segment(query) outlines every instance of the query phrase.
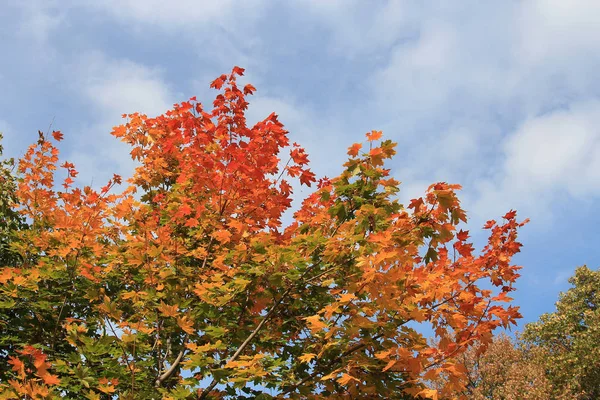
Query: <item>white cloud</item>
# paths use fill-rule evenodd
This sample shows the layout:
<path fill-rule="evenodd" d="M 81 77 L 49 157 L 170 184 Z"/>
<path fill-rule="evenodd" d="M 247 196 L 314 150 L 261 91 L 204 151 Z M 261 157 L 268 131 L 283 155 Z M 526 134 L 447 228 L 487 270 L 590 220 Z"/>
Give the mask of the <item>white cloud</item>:
<path fill-rule="evenodd" d="M 112 119 L 124 113 L 141 112 L 151 115 L 158 115 L 169 109 L 175 101 L 174 93 L 162 77 L 161 71 L 157 69 L 127 60 L 111 59 L 98 52 L 92 52 L 82 57 L 81 61 L 76 65 L 78 78 L 76 84 L 82 95 L 96 108 L 95 112 L 100 112 L 106 117 Z"/>
<path fill-rule="evenodd" d="M 528 119 L 513 133 L 508 137 L 503 148 L 505 160 L 498 170 L 495 178 L 479 182 L 480 197 L 476 203 L 476 210 L 480 213 L 492 211 L 501 212 L 498 208 L 520 208 L 525 214 L 535 217 L 544 215 L 553 201 L 567 195 L 581 200 L 600 195 L 600 102 L 593 100 L 571 105 L 568 109 L 560 110 Z"/>
<path fill-rule="evenodd" d="M 420 7 L 416 8 L 407 2 L 399 0 L 394 0 L 383 2 L 364 2 L 356 0 L 298 0 L 287 3 L 298 13 L 307 16 L 309 24 L 321 24 L 331 35 L 331 43 L 324 43 L 330 52 L 350 58 L 354 58 L 370 54 L 376 54 L 382 50 L 386 50 L 397 41 L 415 34 L 416 25 L 414 18 Z"/>
<path fill-rule="evenodd" d="M 73 145 L 74 151 L 67 157 L 77 165 L 82 183 L 88 184 L 93 180 L 94 185 L 102 185 L 116 172 L 126 177 L 130 176 L 135 165 L 129 155 L 130 148 L 110 135 L 113 126 L 123 123 L 122 114 L 140 112 L 152 117 L 164 113 L 179 99 L 163 78 L 160 70 L 127 60 L 112 59 L 99 52 L 92 52 L 83 56 L 79 62 L 72 67 L 75 70 L 72 91 L 83 99 L 90 108 L 90 115 L 96 116 L 95 121 L 84 124 L 79 128 L 87 133 L 72 135 L 78 140 Z"/>

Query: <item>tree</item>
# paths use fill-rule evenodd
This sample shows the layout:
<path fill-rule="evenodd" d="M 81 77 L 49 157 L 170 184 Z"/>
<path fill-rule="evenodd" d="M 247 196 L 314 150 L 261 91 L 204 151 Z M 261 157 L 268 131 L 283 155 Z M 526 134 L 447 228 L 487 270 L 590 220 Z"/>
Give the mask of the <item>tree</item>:
<path fill-rule="evenodd" d="M 19 231 L 12 246 L 27 263 L 2 269 L 1 301 L 25 301 L 32 307 L 31 316 L 16 315 L 11 322 L 18 330 L 36 333 L 18 337 L 7 355 L 11 368 L 0 376 L 0 387 L 5 398 L 39 397 L 148 399 L 269 398 L 380 398 L 437 397 L 437 393 L 424 385 L 424 380 L 448 372 L 460 377 L 454 359 L 476 342 L 489 342 L 496 327 L 513 325 L 520 316 L 516 307 L 506 305 L 519 269 L 509 261 L 519 251 L 516 212 L 507 212 L 502 223 L 488 221 L 489 243 L 476 257 L 467 231 L 458 228 L 467 218 L 455 193 L 461 186 L 439 183 L 430 186 L 425 196 L 414 200 L 405 209 L 395 197 L 399 185 L 383 164 L 395 154 L 394 144 L 375 130 L 367 134 L 368 150 L 354 143 L 341 176 L 318 180 L 316 191 L 305 199 L 289 227 L 282 227 L 281 216 L 291 205 L 291 178 L 309 186 L 317 181 L 308 167 L 307 153 L 295 143 L 290 146 L 286 131 L 274 113 L 250 128 L 243 115 L 254 86 L 238 87 L 237 79 L 244 71 L 236 66 L 230 74 L 221 76 L 210 85 L 220 91 L 209 112 L 194 98 L 155 118 L 133 113 L 112 134 L 132 146 L 131 156 L 141 164 L 124 189 L 118 192 L 122 179 L 115 175 L 102 190 L 75 186 L 76 166 L 63 161 L 62 190 L 55 189 L 59 159 L 55 143 L 64 137 L 59 131 L 31 146 L 19 164 L 19 184 L 16 192 L 20 213 L 30 221 L 30 229 Z M 434 347 L 414 328 L 420 323 L 429 323 L 439 340 Z M 283 165 L 278 155 L 289 148 L 289 160 Z"/>
<path fill-rule="evenodd" d="M 14 160 L 10 159 L 0 160 L 0 267 L 17 267 L 23 261 L 16 250 L 11 246 L 18 231 L 28 227 L 21 215 L 14 210 L 16 202 L 16 178 L 14 174 Z M 20 328 L 12 325 L 21 310 L 15 308 L 16 302 L 10 298 L 2 297 L 0 301 L 0 376 L 4 376 L 10 368 L 7 362 L 7 356 L 13 349 L 14 344 L 30 339 L 19 332 Z M 5 272 L 8 269 L 3 269 L 0 275 L 0 284 L 4 285 L 7 281 L 8 277 Z M 0 157 L 3 153 L 2 140 L 2 134 L 0 134 Z"/>
<path fill-rule="evenodd" d="M 554 399 L 569 400 L 574 398 L 572 393 L 554 388 L 546 375 L 546 355 L 544 351 L 536 346 L 528 345 L 518 340 L 514 341 L 504 334 L 495 337 L 491 343 L 484 345 L 485 351 L 479 346 L 472 346 L 457 359 L 458 363 L 466 372 L 464 385 L 458 385 L 450 397 L 455 398 L 475 400 L 495 400 L 499 399 L 510 400 L 543 400 Z M 434 387 L 443 388 L 449 386 L 449 375 L 444 375 L 434 382 Z"/>
<path fill-rule="evenodd" d="M 14 159 L 11 158 L 0 161 L 0 265 L 15 265 L 19 260 L 18 255 L 10 248 L 11 236 L 17 230 L 25 228 L 25 222 L 21 216 L 14 210 L 14 205 L 16 201 L 16 184 L 15 177 L 13 173 L 14 167 Z M 0 158 L 3 153 L 2 139 L 4 138 L 0 132 Z"/>
<path fill-rule="evenodd" d="M 600 399 L 600 352 L 598 344 L 600 340 L 600 270 L 593 271 L 583 266 L 576 269 L 575 275 L 568 280 L 574 286 L 566 292 L 560 294 L 555 312 L 542 315 L 538 321 L 527 325 L 524 334 L 524 339 L 528 342 L 538 345 L 547 352 L 546 365 L 549 380 L 559 389 L 566 388 L 578 394 L 572 398 L 583 399 Z"/>

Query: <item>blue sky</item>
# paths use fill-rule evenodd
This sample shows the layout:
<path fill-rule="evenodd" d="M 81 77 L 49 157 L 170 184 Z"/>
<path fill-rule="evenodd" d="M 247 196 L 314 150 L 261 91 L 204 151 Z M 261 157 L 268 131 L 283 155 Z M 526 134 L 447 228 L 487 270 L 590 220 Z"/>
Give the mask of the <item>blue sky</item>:
<path fill-rule="evenodd" d="M 64 158 L 77 164 L 81 183 L 101 184 L 115 172 L 128 176 L 132 166 L 126 147 L 108 134 L 123 113 L 141 111 L 153 116 L 192 96 L 209 105 L 215 94 L 207 88 L 210 81 L 236 65 L 246 68 L 246 80 L 259 90 L 250 100 L 249 119 L 256 121 L 276 111 L 293 139 L 306 147 L 318 176 L 339 174 L 347 147 L 375 128 L 399 143 L 398 154 L 391 165 L 394 176 L 402 182 L 402 200 L 421 195 L 429 184 L 439 180 L 463 184 L 462 200 L 471 218 L 469 227 L 479 245 L 483 240 L 481 225 L 513 208 L 533 221 L 522 231 L 523 252 L 514 260 L 524 266 L 515 299 L 524 316 L 520 324 L 536 320 L 542 312 L 552 311 L 559 292 L 568 288 L 567 278 L 583 263 L 594 269 L 600 264 L 598 207 L 600 203 L 600 57 L 600 25 L 596 23 L 600 2 L 588 0 L 455 1 L 250 0 L 246 1 L 72 0 L 4 0 L 0 17 L 0 131 L 4 132 L 6 152 L 17 157 L 51 123 L 66 134 L 61 146 Z M 295 194 L 299 199 L 308 193 L 305 188 Z"/>

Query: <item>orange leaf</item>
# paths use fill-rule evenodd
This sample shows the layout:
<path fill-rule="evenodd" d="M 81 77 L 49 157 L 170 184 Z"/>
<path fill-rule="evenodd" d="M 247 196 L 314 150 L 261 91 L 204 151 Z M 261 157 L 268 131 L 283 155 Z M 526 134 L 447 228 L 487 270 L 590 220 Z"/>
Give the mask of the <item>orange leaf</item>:
<path fill-rule="evenodd" d="M 358 382 L 360 381 L 356 378 L 346 373 L 343 373 L 341 377 L 337 379 L 337 382 L 341 384 L 341 385 L 345 385 L 349 383 L 350 381 L 354 381 Z"/>
<path fill-rule="evenodd" d="M 347 154 L 353 157 L 356 157 L 359 153 L 360 149 L 362 148 L 362 144 L 358 143 L 354 143 L 351 147 L 348 148 L 348 150 Z"/>
<path fill-rule="evenodd" d="M 52 134 L 53 138 L 57 141 L 61 141 L 63 139 L 64 135 L 59 131 L 53 131 Z"/>
<path fill-rule="evenodd" d="M 382 131 L 380 131 L 372 130 L 372 131 L 366 134 L 368 141 L 372 141 L 379 140 L 382 136 Z"/>
<path fill-rule="evenodd" d="M 318 315 L 312 315 L 314 316 L 304 318 L 307 322 L 309 325 L 309 329 L 314 333 L 316 333 L 320 331 L 328 325 L 323 322 L 322 323 L 320 316 Z"/>
<path fill-rule="evenodd" d="M 45 384 L 50 385 L 58 385 L 60 382 L 60 380 L 57 375 L 53 375 L 49 373 L 47 373 L 41 376 Z"/>
<path fill-rule="evenodd" d="M 382 370 L 384 372 L 395 366 L 395 365 L 397 362 L 397 360 L 390 360 L 388 363 Z"/>
<path fill-rule="evenodd" d="M 158 309 L 163 316 L 168 317 L 173 317 L 177 316 L 178 306 L 176 305 L 170 306 L 162 302 L 158 308 Z"/>
<path fill-rule="evenodd" d="M 312 353 L 307 353 L 297 358 L 301 361 L 301 362 L 306 363 L 310 362 L 312 359 L 316 357 L 316 354 Z"/>
<path fill-rule="evenodd" d="M 177 317 L 177 323 L 180 328 L 185 332 L 189 334 L 193 334 L 195 331 L 193 327 L 193 321 L 190 321 L 187 316 L 182 316 L 184 317 Z"/>

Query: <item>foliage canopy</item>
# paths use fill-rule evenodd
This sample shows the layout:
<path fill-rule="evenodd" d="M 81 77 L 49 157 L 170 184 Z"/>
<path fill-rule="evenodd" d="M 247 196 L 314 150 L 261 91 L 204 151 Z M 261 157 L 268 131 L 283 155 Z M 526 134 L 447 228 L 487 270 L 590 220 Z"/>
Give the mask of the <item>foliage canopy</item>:
<path fill-rule="evenodd" d="M 2 398 L 166 398 L 170 399 L 239 398 L 373 398 L 438 397 L 422 383 L 443 373 L 452 376 L 442 393 L 459 384 L 464 372 L 454 360 L 475 342 L 490 342 L 494 328 L 510 326 L 520 315 L 508 296 L 518 275 L 510 257 L 519 251 L 516 212 L 507 213 L 502 222 L 488 221 L 489 242 L 477 256 L 466 232 L 458 226 L 467 220 L 456 193 L 460 186 L 437 182 L 405 208 L 397 201 L 398 183 L 383 164 L 395 154 L 395 144 L 376 131 L 367 134 L 368 148 L 353 144 L 343 171 L 337 178 L 316 180 L 303 149 L 290 141 L 275 113 L 249 128 L 244 115 L 253 86 L 238 87 L 237 80 L 244 70 L 236 66 L 230 74 L 221 76 L 210 85 L 219 92 L 209 112 L 194 98 L 155 118 L 133 113 L 111 133 L 132 146 L 131 156 L 141 164 L 123 189 L 116 174 L 103 189 L 77 186 L 75 165 L 60 161 L 56 142 L 63 138 L 61 132 L 41 136 L 20 161 L 14 197 L 18 214 L 28 222 L 28 228 L 11 230 L 10 250 L 19 256 L 17 265 L 4 262 L 0 276 L 1 349 L 0 390 Z M 288 227 L 282 227 L 282 214 L 291 206 L 292 180 L 318 188 L 303 201 Z M 431 346 L 416 328 L 422 323 L 430 324 L 438 340 Z M 288 148 L 290 160 L 283 166 L 279 156 Z"/>

